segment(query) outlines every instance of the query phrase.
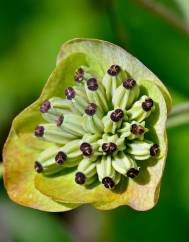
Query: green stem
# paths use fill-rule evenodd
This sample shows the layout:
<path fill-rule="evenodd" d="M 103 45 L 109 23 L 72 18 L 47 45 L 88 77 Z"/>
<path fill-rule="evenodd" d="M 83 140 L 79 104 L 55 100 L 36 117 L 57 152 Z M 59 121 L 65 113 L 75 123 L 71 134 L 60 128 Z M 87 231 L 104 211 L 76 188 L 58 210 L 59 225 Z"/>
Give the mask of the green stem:
<path fill-rule="evenodd" d="M 1 161 L 0 166 L 0 180 L 2 178 L 3 174 L 3 163 Z"/>
<path fill-rule="evenodd" d="M 189 27 L 173 12 L 162 4 L 157 2 L 158 1 L 150 0 L 132 0 L 141 6 L 142 7 L 161 18 L 169 24 L 176 28 L 180 31 L 188 36 L 189 36 Z"/>
<path fill-rule="evenodd" d="M 188 102 L 174 106 L 172 111 L 168 118 L 167 127 L 169 128 L 173 128 L 184 124 L 189 123 L 189 102 Z"/>

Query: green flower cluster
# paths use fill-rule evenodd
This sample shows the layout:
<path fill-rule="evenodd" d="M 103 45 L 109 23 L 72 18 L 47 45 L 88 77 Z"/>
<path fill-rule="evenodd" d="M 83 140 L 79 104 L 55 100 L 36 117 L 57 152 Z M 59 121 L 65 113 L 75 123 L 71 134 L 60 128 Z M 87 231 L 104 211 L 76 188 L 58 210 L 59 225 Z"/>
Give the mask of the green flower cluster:
<path fill-rule="evenodd" d="M 43 118 L 48 122 L 38 125 L 35 131 L 35 135 L 39 138 L 52 143 L 52 146 L 40 153 L 34 166 L 37 172 L 47 175 L 56 174 L 66 167 L 76 167 L 75 180 L 76 183 L 82 185 L 89 185 L 98 179 L 106 188 L 111 189 L 115 187 L 120 181 L 123 175 L 130 178 L 135 178 L 139 173 L 140 168 L 137 163 L 137 160 L 143 161 L 148 159 L 157 155 L 159 148 L 158 144 L 144 138 L 146 132 L 151 132 L 145 125 L 145 120 L 155 112 L 155 104 L 151 97 L 140 94 L 140 88 L 136 81 L 128 73 L 128 72 L 119 66 L 114 64 L 107 71 L 101 80 L 97 80 L 95 76 L 87 70 L 87 67 L 79 67 L 73 75 L 76 85 L 65 90 L 66 99 L 59 97 L 53 97 L 45 101 L 40 108 Z"/>
<path fill-rule="evenodd" d="M 57 65 L 48 80 L 38 100 L 26 109 L 14 119 L 11 130 L 3 151 L 4 177 L 5 186 L 11 199 L 20 204 L 45 211 L 66 211 L 77 207 L 83 204 L 90 204 L 98 209 L 112 209 L 122 205 L 128 205 L 137 210 L 147 210 L 151 208 L 157 203 L 161 179 L 165 163 L 167 152 L 166 124 L 167 116 L 171 109 L 171 98 L 167 89 L 159 79 L 139 61 L 121 48 L 106 41 L 86 39 L 75 39 L 64 44 L 57 58 Z"/>

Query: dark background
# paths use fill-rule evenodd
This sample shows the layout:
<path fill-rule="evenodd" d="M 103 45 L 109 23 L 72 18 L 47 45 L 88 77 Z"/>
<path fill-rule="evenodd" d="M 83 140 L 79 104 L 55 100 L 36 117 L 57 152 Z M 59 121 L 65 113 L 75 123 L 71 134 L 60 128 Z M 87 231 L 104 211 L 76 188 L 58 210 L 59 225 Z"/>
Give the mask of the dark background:
<path fill-rule="evenodd" d="M 172 95 L 174 104 L 189 100 L 189 0 L 117 0 L 113 1 L 93 0 L 0 0 L 0 143 L 1 149 L 6 139 L 12 120 L 22 109 L 30 104 L 38 97 L 45 82 L 54 67 L 57 53 L 62 43 L 67 40 L 76 37 L 87 37 L 103 39 L 121 45 L 138 58 L 163 80 L 168 87 Z M 136 212 L 127 207 L 123 207 L 110 211 L 103 212 L 97 211 L 88 206 L 83 207 L 70 212 L 55 214 L 37 211 L 14 204 L 8 199 L 3 187 L 3 183 L 1 180 L 0 203 L 0 241 L 5 242 L 100 242 L 106 241 L 111 242 L 189 242 L 189 124 L 168 130 L 169 142 L 169 152 L 158 205 L 153 209 L 147 212 Z"/>

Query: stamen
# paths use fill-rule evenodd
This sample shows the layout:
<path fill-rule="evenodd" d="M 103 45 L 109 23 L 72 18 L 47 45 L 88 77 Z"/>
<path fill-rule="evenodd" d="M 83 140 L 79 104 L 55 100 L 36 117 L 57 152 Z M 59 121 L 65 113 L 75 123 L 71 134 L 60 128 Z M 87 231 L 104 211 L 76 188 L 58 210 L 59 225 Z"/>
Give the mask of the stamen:
<path fill-rule="evenodd" d="M 83 81 L 84 76 L 84 72 L 83 68 L 79 67 L 81 68 L 76 69 L 74 77 L 75 81 L 79 82 Z"/>
<path fill-rule="evenodd" d="M 64 118 L 64 116 L 63 115 L 59 115 L 56 121 L 57 126 L 61 126 L 63 122 Z"/>
<path fill-rule="evenodd" d="M 156 156 L 159 150 L 159 145 L 158 144 L 154 144 L 150 149 L 150 155 L 152 156 Z"/>
<path fill-rule="evenodd" d="M 94 91 L 96 91 L 98 88 L 98 83 L 96 79 L 97 78 L 89 78 L 91 79 L 87 80 L 87 85 L 89 90 Z"/>
<path fill-rule="evenodd" d="M 113 182 L 112 178 L 108 177 L 106 177 L 102 179 L 102 184 L 106 187 L 104 188 L 112 189 L 115 185 L 114 180 Z"/>
<path fill-rule="evenodd" d="M 64 164 L 65 160 L 66 162 L 67 156 L 64 152 L 60 151 L 59 151 L 55 158 L 56 163 L 59 165 L 60 165 Z"/>
<path fill-rule="evenodd" d="M 92 153 L 93 152 L 92 147 L 89 143 L 82 143 L 80 146 L 80 150 L 81 150 L 84 156 L 90 156 Z"/>
<path fill-rule="evenodd" d="M 123 82 L 123 87 L 126 89 L 131 89 L 136 85 L 136 81 L 133 79 L 129 79 Z"/>
<path fill-rule="evenodd" d="M 144 133 L 144 129 L 143 126 L 135 124 L 132 124 L 130 129 L 131 133 L 133 133 L 135 135 L 142 135 Z"/>
<path fill-rule="evenodd" d="M 108 69 L 107 73 L 112 76 L 117 76 L 121 70 L 121 69 L 119 65 L 113 65 Z"/>
<path fill-rule="evenodd" d="M 86 109 L 85 108 L 85 113 L 90 116 L 92 116 L 96 113 L 97 105 L 94 103 L 90 103 Z"/>
<path fill-rule="evenodd" d="M 83 185 L 84 184 L 86 180 L 86 176 L 81 172 L 77 172 L 75 176 L 75 182 L 78 184 Z"/>
<path fill-rule="evenodd" d="M 41 113 L 45 113 L 48 112 L 48 111 L 51 107 L 51 103 L 47 100 L 41 105 L 40 110 Z"/>
<path fill-rule="evenodd" d="M 143 110 L 147 112 L 150 111 L 154 104 L 153 100 L 150 98 L 149 98 L 145 100 L 146 101 L 142 103 L 142 106 Z"/>
<path fill-rule="evenodd" d="M 117 145 L 115 143 L 111 142 L 109 143 L 103 143 L 102 146 L 102 150 L 107 153 L 112 153 L 116 151 L 117 149 Z"/>
<path fill-rule="evenodd" d="M 117 122 L 121 120 L 124 116 L 124 114 L 122 110 L 120 109 L 116 109 L 115 111 L 111 113 L 110 117 L 113 122 Z"/>
<path fill-rule="evenodd" d="M 69 87 L 65 90 L 65 94 L 68 100 L 72 100 L 75 96 L 76 95 L 75 91 L 73 87 Z"/>
<path fill-rule="evenodd" d="M 129 170 L 128 171 L 126 175 L 131 178 L 135 178 L 137 175 L 138 177 L 139 171 L 140 170 L 133 168 L 132 168 Z"/>
<path fill-rule="evenodd" d="M 43 172 L 43 168 L 41 164 L 42 163 L 40 163 L 37 161 L 35 161 L 34 166 L 35 171 L 38 173 L 39 173 Z"/>
<path fill-rule="evenodd" d="M 42 137 L 44 134 L 44 127 L 42 126 L 37 126 L 35 130 L 35 133 L 34 133 L 36 137 Z"/>

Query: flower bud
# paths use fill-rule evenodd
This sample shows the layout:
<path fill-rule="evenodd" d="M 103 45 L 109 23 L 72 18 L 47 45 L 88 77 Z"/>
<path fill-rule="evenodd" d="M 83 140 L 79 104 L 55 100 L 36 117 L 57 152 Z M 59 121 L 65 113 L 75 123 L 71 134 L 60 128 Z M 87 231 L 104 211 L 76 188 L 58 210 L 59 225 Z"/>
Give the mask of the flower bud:
<path fill-rule="evenodd" d="M 150 116 L 151 113 L 154 109 L 153 104 L 153 100 L 150 98 L 146 96 L 142 96 L 139 101 L 135 102 L 131 108 L 127 111 L 127 114 L 129 118 L 129 120 L 134 120 L 140 122 L 141 122 Z"/>
<path fill-rule="evenodd" d="M 117 156 L 113 157 L 112 164 L 112 165 L 116 171 L 125 176 L 127 176 L 133 178 L 132 176 L 134 176 L 134 170 L 136 170 L 135 174 L 137 174 L 137 171 L 139 171 L 139 169 L 135 161 L 131 158 L 132 157 L 123 153 L 125 152 L 119 152 Z M 133 174 L 131 174 L 131 171 L 133 171 Z"/>
<path fill-rule="evenodd" d="M 101 117 L 102 119 L 102 114 L 100 110 L 99 112 L 99 109 L 96 104 L 92 103 L 90 103 L 85 110 L 85 114 L 83 116 L 82 123 L 84 128 L 86 132 L 94 134 L 97 133 L 102 133 L 104 128 L 103 121 L 102 123 Z"/>
<path fill-rule="evenodd" d="M 111 156 L 106 156 L 108 157 L 103 156 L 102 159 L 97 162 L 97 167 L 96 165 L 98 177 L 99 179 L 105 187 L 106 188 L 111 189 L 115 187 L 119 182 L 121 178 L 120 174 L 117 174 L 113 168 L 112 165 Z"/>
<path fill-rule="evenodd" d="M 95 103 L 97 106 L 101 111 L 103 113 L 108 111 L 108 105 L 105 93 L 105 89 L 104 88 L 99 81 L 98 82 L 96 78 L 89 78 L 85 84 L 85 89 L 88 99 L 90 103 Z"/>
<path fill-rule="evenodd" d="M 103 78 L 102 83 L 105 89 L 106 94 L 108 102 L 108 103 L 112 102 L 112 98 L 114 94 L 116 89 L 121 85 L 124 80 L 128 78 L 128 76 L 126 72 L 122 70 L 120 66 L 118 65 L 114 65 L 110 66 Z"/>
<path fill-rule="evenodd" d="M 76 178 L 75 180 L 77 184 L 84 185 L 82 184 L 88 185 L 92 183 L 94 181 L 96 173 L 96 163 L 92 163 L 90 159 L 91 158 L 84 158 L 80 163 L 77 169 Z"/>
<path fill-rule="evenodd" d="M 122 123 L 122 120 L 125 120 L 127 118 L 123 111 L 121 109 L 117 109 L 115 110 L 109 111 L 106 116 L 103 117 L 102 121 L 104 125 L 104 132 L 106 133 L 110 133 L 114 134 L 116 131 L 116 130 L 120 128 Z"/>
<path fill-rule="evenodd" d="M 157 144 L 153 144 L 151 141 L 145 140 L 143 141 L 133 141 L 133 142 L 128 144 L 128 153 L 132 155 L 136 160 L 145 160 L 150 158 L 151 157 L 156 156 L 159 150 L 159 146 Z"/>
<path fill-rule="evenodd" d="M 125 110 L 127 108 L 129 108 L 138 97 L 139 95 L 139 88 L 135 80 L 133 79 L 126 79 L 128 80 L 124 80 L 122 84 L 116 89 L 113 95 L 113 99 L 112 99 L 114 107 L 115 108 L 120 108 L 123 110 Z"/>
<path fill-rule="evenodd" d="M 149 129 L 145 128 L 145 123 L 144 121 L 141 123 L 134 121 L 130 122 L 132 123 L 126 122 L 124 122 L 121 129 L 118 130 L 118 133 L 120 133 L 120 137 L 123 138 L 127 138 L 129 140 L 139 139 L 142 140 L 144 139 L 144 135 L 148 130 Z"/>
<path fill-rule="evenodd" d="M 125 143 L 125 139 L 124 138 L 120 138 L 117 134 L 115 135 L 110 135 L 104 134 L 102 137 L 102 139 L 98 141 L 99 146 L 99 150 L 101 153 L 102 151 L 104 155 L 116 155 L 118 151 L 121 151 L 126 149 Z"/>

